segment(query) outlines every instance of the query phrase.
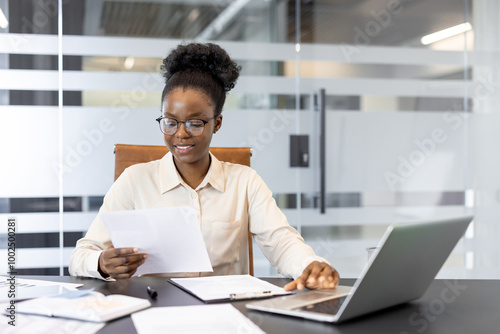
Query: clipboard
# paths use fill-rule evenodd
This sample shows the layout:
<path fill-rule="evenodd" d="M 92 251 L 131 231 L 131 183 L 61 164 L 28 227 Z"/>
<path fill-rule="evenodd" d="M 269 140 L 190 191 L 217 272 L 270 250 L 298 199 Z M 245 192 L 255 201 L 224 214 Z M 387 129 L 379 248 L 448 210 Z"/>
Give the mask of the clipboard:
<path fill-rule="evenodd" d="M 282 288 L 261 279 L 248 275 L 225 275 L 221 276 L 211 276 L 187 278 L 171 278 L 167 281 L 198 298 L 206 303 L 238 301 L 253 299 L 266 298 L 294 293 L 286 291 Z"/>

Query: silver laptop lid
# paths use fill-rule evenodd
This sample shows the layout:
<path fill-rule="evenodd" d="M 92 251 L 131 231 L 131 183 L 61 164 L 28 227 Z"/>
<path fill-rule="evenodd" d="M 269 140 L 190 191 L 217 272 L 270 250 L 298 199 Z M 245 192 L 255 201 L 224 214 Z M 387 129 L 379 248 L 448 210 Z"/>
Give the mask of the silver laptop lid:
<path fill-rule="evenodd" d="M 466 216 L 442 220 L 396 224 L 390 226 L 379 243 L 380 251 L 375 255 L 371 257 L 354 286 L 352 291 L 339 310 L 337 321 L 341 321 L 416 299 L 423 295 L 459 240 L 464 234 L 473 217 Z"/>
<path fill-rule="evenodd" d="M 451 219 L 412 223 L 394 224 L 389 227 L 379 243 L 380 250 L 376 256 L 372 256 L 352 288 L 348 293 L 349 287 L 338 287 L 336 293 L 348 295 L 336 313 L 319 313 L 315 310 L 302 306 L 324 303 L 326 299 L 336 298 L 335 296 L 327 298 L 321 292 L 322 298 L 315 296 L 323 290 L 312 291 L 245 304 L 247 308 L 329 322 L 339 322 L 416 299 L 423 295 L 459 240 L 465 232 L 473 217 L 468 216 Z"/>

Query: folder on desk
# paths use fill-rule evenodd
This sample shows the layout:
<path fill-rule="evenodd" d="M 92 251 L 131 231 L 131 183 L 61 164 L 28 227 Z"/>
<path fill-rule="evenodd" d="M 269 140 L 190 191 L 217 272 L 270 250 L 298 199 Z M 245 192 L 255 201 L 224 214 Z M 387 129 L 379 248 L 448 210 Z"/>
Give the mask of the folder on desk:
<path fill-rule="evenodd" d="M 263 298 L 293 293 L 286 291 L 282 288 L 265 281 L 249 275 L 225 275 L 223 276 L 212 276 L 188 278 L 173 278 L 168 280 L 173 284 L 190 293 L 205 302 L 210 302 L 233 301 L 247 299 Z"/>

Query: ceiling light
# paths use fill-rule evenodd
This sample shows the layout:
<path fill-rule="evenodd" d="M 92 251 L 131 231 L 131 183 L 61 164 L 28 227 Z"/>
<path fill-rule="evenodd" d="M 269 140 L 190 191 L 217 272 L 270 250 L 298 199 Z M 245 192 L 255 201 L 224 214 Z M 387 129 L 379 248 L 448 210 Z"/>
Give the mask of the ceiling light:
<path fill-rule="evenodd" d="M 134 65 L 135 61 L 134 57 L 127 57 L 124 62 L 124 68 L 128 70 L 132 69 L 132 68 Z"/>
<path fill-rule="evenodd" d="M 201 12 L 197 9 L 199 8 L 195 8 L 192 10 L 191 11 L 188 16 L 188 20 L 191 22 L 193 22 L 199 17 L 200 13 Z"/>
<path fill-rule="evenodd" d="M 427 45 L 444 39 L 449 37 L 463 33 L 472 29 L 472 25 L 468 22 L 464 23 L 460 24 L 440 31 L 427 35 L 421 38 L 421 43 L 425 45 Z"/>
<path fill-rule="evenodd" d="M 0 28 L 6 29 L 9 24 L 9 23 L 1 8 L 0 9 Z"/>
<path fill-rule="evenodd" d="M 222 31 L 230 21 L 234 19 L 239 12 L 245 7 L 250 0 L 236 0 L 226 7 L 223 12 L 220 13 L 194 40 L 208 40 Z"/>

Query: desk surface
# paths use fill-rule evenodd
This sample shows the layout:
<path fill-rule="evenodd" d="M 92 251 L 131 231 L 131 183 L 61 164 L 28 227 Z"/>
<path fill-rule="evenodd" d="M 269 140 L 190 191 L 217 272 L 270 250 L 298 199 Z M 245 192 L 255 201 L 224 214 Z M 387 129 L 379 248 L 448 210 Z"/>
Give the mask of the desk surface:
<path fill-rule="evenodd" d="M 424 296 L 419 300 L 362 317 L 337 325 L 312 321 L 303 319 L 248 310 L 245 307 L 246 301 L 234 302 L 233 305 L 267 333 L 328 333 L 339 334 L 358 333 L 435 334 L 451 333 L 458 334 L 500 333 L 500 280 L 435 280 Z M 87 278 L 48 276 L 25 276 L 30 278 L 79 283 L 84 283 L 83 288 L 93 288 L 105 294 L 123 294 L 148 299 L 146 289 L 149 284 L 158 291 L 158 299 L 152 302 L 152 307 L 168 306 L 203 305 L 202 301 L 167 282 L 165 278 L 144 277 L 108 282 Z M 129 315 L 110 322 L 97 333 L 103 334 L 128 333 L 137 333 Z M 290 280 L 280 278 L 269 278 L 264 279 L 281 287 Z M 342 279 L 340 284 L 351 285 L 355 282 L 351 279 Z"/>

